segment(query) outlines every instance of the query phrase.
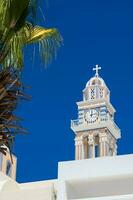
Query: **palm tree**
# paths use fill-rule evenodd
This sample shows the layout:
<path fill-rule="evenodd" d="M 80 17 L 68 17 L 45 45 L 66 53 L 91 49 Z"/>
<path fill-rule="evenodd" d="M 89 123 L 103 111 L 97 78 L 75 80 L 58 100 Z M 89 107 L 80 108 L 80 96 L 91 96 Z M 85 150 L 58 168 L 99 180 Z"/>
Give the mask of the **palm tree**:
<path fill-rule="evenodd" d="M 14 111 L 18 104 L 19 99 L 26 98 L 23 92 L 22 84 L 20 78 L 20 73 L 22 69 L 23 65 L 23 49 L 26 45 L 34 43 L 38 43 L 39 51 L 40 55 L 42 59 L 46 65 L 51 61 L 53 55 L 56 56 L 56 50 L 60 46 L 62 42 L 62 38 L 58 30 L 54 28 L 46 28 L 35 25 L 37 8 L 37 0 L 0 0 L 0 69 L 1 67 L 0 76 L 0 152 L 6 155 L 7 148 L 10 150 L 16 134 L 19 133 L 24 133 L 25 131 L 20 124 L 20 119 L 14 115 Z M 29 15 L 32 20 L 28 20 Z"/>

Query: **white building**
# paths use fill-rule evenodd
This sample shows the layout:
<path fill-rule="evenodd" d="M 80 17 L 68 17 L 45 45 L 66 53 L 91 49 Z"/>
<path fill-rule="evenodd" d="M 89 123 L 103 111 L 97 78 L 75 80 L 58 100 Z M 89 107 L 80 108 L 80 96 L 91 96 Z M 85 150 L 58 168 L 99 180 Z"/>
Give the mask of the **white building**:
<path fill-rule="evenodd" d="M 65 162 L 60 162 L 58 169 L 58 179 L 49 181 L 34 182 L 30 183 L 20 184 L 15 181 L 16 158 L 13 157 L 15 163 L 11 166 L 9 155 L 0 157 L 0 167 L 2 171 L 0 174 L 0 200 L 73 200 L 121 200 L 133 200 L 133 155 L 117 156 L 117 141 L 121 136 L 120 130 L 115 123 L 114 120 L 115 109 L 110 102 L 110 92 L 103 79 L 99 77 L 98 70 L 101 69 L 97 64 L 95 69 L 96 73 L 95 76 L 88 81 L 84 90 L 83 91 L 83 101 L 77 103 L 78 107 L 78 120 L 71 120 L 71 128 L 75 135 L 75 161 Z"/>

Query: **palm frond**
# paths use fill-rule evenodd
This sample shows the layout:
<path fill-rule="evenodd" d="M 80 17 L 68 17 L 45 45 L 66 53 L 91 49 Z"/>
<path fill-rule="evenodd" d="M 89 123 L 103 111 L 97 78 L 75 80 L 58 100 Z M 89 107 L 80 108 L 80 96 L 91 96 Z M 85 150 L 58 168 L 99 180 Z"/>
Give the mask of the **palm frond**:
<path fill-rule="evenodd" d="M 37 0 L 21 0 L 21 4 L 19 0 L 0 0 L 0 19 L 1 23 L 0 30 L 0 64 L 2 64 L 2 67 L 5 68 L 12 66 L 16 69 L 21 69 L 23 66 L 23 47 L 31 43 L 37 43 L 38 41 L 39 47 L 39 52 L 41 56 L 42 60 L 46 65 L 52 60 L 52 56 L 56 56 L 56 53 L 62 42 L 62 38 L 58 30 L 53 28 L 45 28 L 37 26 L 36 26 L 32 23 L 26 21 L 27 17 L 30 15 L 32 19 L 36 17 Z"/>
<path fill-rule="evenodd" d="M 25 25 L 27 17 L 32 13 L 31 18 L 32 16 L 33 20 L 36 12 L 36 4 L 37 0 L 21 0 L 21 2 L 17 0 L 0 0 L 0 20 L 1 24 L 0 29 L 0 63 L 1 63 L 5 62 L 4 66 L 6 66 L 8 60 L 9 63 L 9 60 L 11 65 L 13 58 L 12 52 L 10 52 L 10 49 L 15 47 L 12 46 L 11 48 L 11 40 L 15 40 L 12 42 L 12 43 L 16 44 L 16 42 L 14 42 L 15 41 L 17 40 L 19 44 L 16 47 L 16 51 L 18 46 L 18 53 L 20 55 L 20 58 L 18 58 L 19 62 L 19 66 L 18 67 L 21 65 L 22 67 L 22 63 L 23 59 L 21 54 L 20 48 L 23 48 L 22 46 L 20 47 L 20 42 L 22 41 L 16 39 L 16 36 L 20 37 L 24 37 L 21 35 L 22 36 L 18 35 L 19 30 L 23 28 Z M 13 51 L 15 52 L 13 53 L 17 53 L 17 52 Z M 16 65 L 18 63 L 17 61 Z M 6 62 L 5 60 L 6 58 Z"/>
<path fill-rule="evenodd" d="M 23 99 L 21 98 L 26 96 L 25 95 L 23 95 L 22 87 L 23 88 L 18 75 L 17 71 L 11 70 L 12 69 L 8 69 L 0 71 L 0 152 L 5 154 L 7 150 L 7 149 L 11 149 L 11 147 L 15 138 L 16 133 L 17 134 L 24 133 L 28 132 L 26 130 L 22 128 L 20 123 L 21 121 L 21 119 L 16 116 L 15 117 L 14 111 L 15 111 L 20 99 Z"/>
<path fill-rule="evenodd" d="M 7 0 L 8 4 L 7 8 L 6 6 L 6 11 L 5 15 L 6 13 L 4 24 L 6 28 L 7 26 L 8 30 L 10 29 L 17 30 L 18 30 L 23 26 L 25 21 L 28 14 L 28 12 L 30 0 L 21 0 L 21 2 L 17 0 Z"/>
<path fill-rule="evenodd" d="M 39 52 L 43 62 L 47 65 L 52 59 L 53 56 L 57 57 L 56 56 L 57 49 L 59 48 L 62 42 L 62 38 L 58 30 L 53 28 L 46 29 L 39 26 L 33 26 L 32 24 L 26 23 L 24 27 L 19 31 L 13 35 L 12 34 L 12 38 L 6 44 L 6 48 L 8 52 L 8 53 L 4 60 L 3 64 L 4 68 L 6 68 L 10 66 L 14 66 L 14 68 L 19 69 L 21 69 L 23 65 L 23 47 L 29 44 L 31 44 L 38 43 L 39 47 Z"/>
<path fill-rule="evenodd" d="M 43 61 L 46 65 L 50 62 L 51 62 L 53 56 L 57 57 L 56 56 L 57 50 L 61 45 L 63 41 L 63 40 L 58 30 L 54 28 L 51 28 L 47 29 L 39 26 L 35 26 L 28 30 L 26 31 L 29 32 L 29 36 L 27 42 L 26 40 L 26 44 L 34 43 L 38 43 L 39 45 L 39 52 L 41 57 Z M 28 33 L 27 34 L 28 36 Z"/>

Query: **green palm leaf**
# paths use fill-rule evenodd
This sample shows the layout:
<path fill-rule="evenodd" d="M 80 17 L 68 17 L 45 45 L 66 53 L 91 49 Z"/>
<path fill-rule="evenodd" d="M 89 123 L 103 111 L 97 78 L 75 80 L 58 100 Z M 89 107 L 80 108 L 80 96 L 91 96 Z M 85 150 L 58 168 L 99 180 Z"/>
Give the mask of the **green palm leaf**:
<path fill-rule="evenodd" d="M 32 24 L 26 23 L 25 26 L 18 31 L 14 34 L 12 36 L 8 42 L 6 42 L 6 47 L 7 51 L 9 51 L 7 56 L 6 56 L 4 60 L 3 65 L 5 68 L 10 66 L 14 66 L 14 68 L 22 68 L 23 64 L 23 47 L 29 44 L 38 43 L 40 55 L 43 61 L 46 65 L 51 61 L 53 56 L 56 56 L 57 49 L 59 48 L 62 42 L 62 38 L 60 34 L 57 29 L 48 29 L 37 26 L 33 26 Z"/>
<path fill-rule="evenodd" d="M 40 55 L 42 59 L 45 63 L 46 64 L 48 64 L 51 60 L 54 54 L 55 57 L 56 55 L 57 50 L 61 45 L 63 40 L 60 34 L 57 29 L 53 28 L 51 28 L 47 29 L 42 27 L 36 26 L 31 27 L 31 28 L 26 30 L 27 40 L 25 43 L 26 45 L 32 43 L 38 43 L 39 45 L 39 49 Z"/>

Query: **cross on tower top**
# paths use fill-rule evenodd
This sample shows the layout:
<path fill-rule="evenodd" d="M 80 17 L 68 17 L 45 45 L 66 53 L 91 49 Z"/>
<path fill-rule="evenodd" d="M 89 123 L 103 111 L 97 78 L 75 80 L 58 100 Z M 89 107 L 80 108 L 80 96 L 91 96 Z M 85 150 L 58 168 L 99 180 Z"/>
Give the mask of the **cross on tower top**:
<path fill-rule="evenodd" d="M 97 71 L 96 72 L 95 76 L 98 77 L 99 75 L 99 70 L 101 70 L 101 67 L 98 65 L 97 64 L 95 68 L 93 68 L 93 71 Z"/>

